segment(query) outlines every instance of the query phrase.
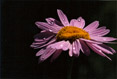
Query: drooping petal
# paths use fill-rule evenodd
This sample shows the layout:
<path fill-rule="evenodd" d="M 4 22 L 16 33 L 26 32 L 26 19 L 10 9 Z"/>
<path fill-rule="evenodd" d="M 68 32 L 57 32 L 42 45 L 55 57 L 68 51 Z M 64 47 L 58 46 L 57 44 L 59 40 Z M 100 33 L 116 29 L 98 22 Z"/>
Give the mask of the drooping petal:
<path fill-rule="evenodd" d="M 91 43 L 87 43 L 90 48 L 95 52 L 100 55 L 109 59 L 110 61 L 111 59 L 100 50 L 97 48 L 92 44 Z"/>
<path fill-rule="evenodd" d="M 85 55 L 89 55 L 90 53 L 90 51 L 88 47 L 84 41 L 80 40 L 79 39 L 81 46 L 81 50 Z"/>
<path fill-rule="evenodd" d="M 112 52 L 106 49 L 99 45 L 95 44 L 92 45 L 104 52 L 108 54 L 114 54 Z"/>
<path fill-rule="evenodd" d="M 90 24 L 84 28 L 85 31 L 90 32 L 94 30 L 99 26 L 99 22 L 98 21 L 94 21 L 94 22 Z"/>
<path fill-rule="evenodd" d="M 73 55 L 73 49 L 72 51 L 73 46 L 71 45 L 70 44 L 69 51 L 69 56 L 72 57 Z"/>
<path fill-rule="evenodd" d="M 116 53 L 116 51 L 112 48 L 104 44 L 100 44 L 98 45 L 104 48 L 111 52 Z"/>
<path fill-rule="evenodd" d="M 46 21 L 51 25 L 56 25 L 63 26 L 60 22 L 53 18 L 46 18 Z"/>
<path fill-rule="evenodd" d="M 55 38 L 46 43 L 42 45 L 32 45 L 33 48 L 36 49 L 44 47 L 49 45 L 55 42 L 57 40 Z"/>
<path fill-rule="evenodd" d="M 66 15 L 60 10 L 58 8 L 57 11 L 59 17 L 61 21 L 64 26 L 69 26 L 69 22 Z"/>
<path fill-rule="evenodd" d="M 49 50 L 46 49 L 45 51 L 46 53 L 40 56 L 42 57 L 38 58 L 41 60 L 38 62 L 42 62 L 52 55 L 56 50 L 57 49 L 48 48 Z M 46 52 L 46 50 L 47 50 L 47 51 Z"/>
<path fill-rule="evenodd" d="M 45 50 L 46 49 L 43 49 L 39 50 L 36 54 L 36 56 L 40 56 L 40 55 L 44 54 Z"/>
<path fill-rule="evenodd" d="M 75 56 L 79 56 L 80 52 L 80 48 L 81 48 L 79 43 L 76 39 L 76 41 L 74 41 L 72 46 L 74 47 L 72 49 Z"/>
<path fill-rule="evenodd" d="M 61 54 L 62 50 L 60 49 L 58 50 L 56 50 L 51 59 L 51 62 L 57 58 L 59 58 L 57 57 Z"/>

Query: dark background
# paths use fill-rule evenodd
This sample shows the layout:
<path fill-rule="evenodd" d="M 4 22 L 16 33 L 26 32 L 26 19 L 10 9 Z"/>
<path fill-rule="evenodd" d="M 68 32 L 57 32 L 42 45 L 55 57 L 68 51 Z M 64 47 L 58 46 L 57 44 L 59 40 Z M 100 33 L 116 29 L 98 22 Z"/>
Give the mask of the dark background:
<path fill-rule="evenodd" d="M 2 57 L 1 78 L 4 79 L 66 79 L 68 74 L 69 64 L 71 63 L 70 58 L 68 55 L 68 52 L 64 52 L 60 55 L 58 59 L 57 59 L 52 63 L 50 63 L 49 59 L 44 62 L 40 64 L 38 64 L 38 59 L 35 55 L 38 50 L 33 50 L 35 49 L 30 48 L 30 45 L 33 41 L 33 36 L 41 31 L 40 30 L 35 24 L 34 25 L 35 21 L 45 21 L 45 18 L 50 17 L 52 17 L 59 20 L 56 10 L 59 9 L 63 10 L 64 13 L 68 16 L 69 20 L 73 18 L 77 18 L 81 15 L 86 21 L 86 25 L 87 25 L 95 20 L 99 20 L 100 22 L 100 26 L 107 26 L 107 28 L 111 30 L 110 34 L 107 35 L 110 36 L 117 37 L 117 29 L 116 25 L 117 19 L 117 2 L 115 1 L 107 1 L 109 2 L 103 1 L 98 2 L 94 1 L 43 1 L 20 1 L 22 0 L 18 1 L 13 0 L 15 1 L 2 1 L 2 53 Z M 90 56 L 85 56 L 85 55 L 81 53 L 79 57 L 74 59 L 72 71 L 72 79 L 117 79 L 116 74 L 117 76 L 117 69 L 116 58 L 117 54 L 112 55 L 114 56 L 108 55 L 112 60 L 111 62 L 107 59 L 96 54 L 92 51 Z M 112 47 L 117 50 L 117 45 L 109 45 Z"/>

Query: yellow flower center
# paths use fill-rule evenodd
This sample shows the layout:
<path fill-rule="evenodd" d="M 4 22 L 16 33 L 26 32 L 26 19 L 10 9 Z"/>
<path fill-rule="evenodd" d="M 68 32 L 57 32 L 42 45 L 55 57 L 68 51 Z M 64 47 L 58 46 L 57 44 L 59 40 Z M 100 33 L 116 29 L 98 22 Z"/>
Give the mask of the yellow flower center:
<path fill-rule="evenodd" d="M 82 29 L 74 26 L 66 26 L 64 27 L 60 30 L 56 36 L 56 38 L 58 41 L 63 40 L 70 40 L 68 41 L 72 42 L 77 39 L 82 38 L 90 40 L 90 38 L 89 33 Z"/>

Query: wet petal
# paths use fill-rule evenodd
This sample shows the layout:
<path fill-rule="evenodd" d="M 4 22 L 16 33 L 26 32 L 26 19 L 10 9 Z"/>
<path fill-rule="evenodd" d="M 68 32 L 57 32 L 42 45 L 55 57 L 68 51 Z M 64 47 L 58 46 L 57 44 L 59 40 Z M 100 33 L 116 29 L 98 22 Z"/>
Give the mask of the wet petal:
<path fill-rule="evenodd" d="M 77 40 L 73 42 L 73 46 L 72 50 L 73 48 L 73 52 L 75 56 L 79 56 L 80 52 L 80 48 L 81 48 L 79 43 L 79 39 L 77 42 Z"/>
<path fill-rule="evenodd" d="M 40 29 L 49 31 L 55 33 L 59 32 L 57 31 L 61 29 L 56 29 L 55 26 L 52 26 L 47 23 L 43 22 L 35 22 L 35 23 Z"/>
<path fill-rule="evenodd" d="M 100 50 L 97 48 L 92 44 L 91 43 L 87 43 L 90 48 L 95 52 L 100 55 L 109 59 L 110 61 L 111 59 Z"/>
<path fill-rule="evenodd" d="M 104 52 L 108 54 L 114 54 L 112 52 L 106 49 L 99 45 L 95 44 L 92 45 Z"/>
<path fill-rule="evenodd" d="M 99 22 L 98 21 L 94 21 L 94 22 L 90 24 L 84 28 L 85 31 L 90 32 L 94 30 L 99 26 Z"/>
<path fill-rule="evenodd" d="M 68 42 L 64 41 L 61 41 L 57 42 L 48 46 L 49 47 L 54 48 L 52 49 L 57 49 L 68 50 L 68 49 L 70 45 L 71 44 L 67 41 Z"/>
<path fill-rule="evenodd" d="M 48 48 L 49 50 L 46 49 L 45 51 L 46 53 L 40 56 L 42 57 L 38 58 L 41 60 L 38 62 L 42 62 L 52 55 L 56 50 L 57 49 Z M 47 50 L 47 51 L 46 52 L 46 50 Z"/>
<path fill-rule="evenodd" d="M 46 21 L 51 25 L 56 25 L 63 26 L 60 22 L 53 18 L 46 18 Z"/>
<path fill-rule="evenodd" d="M 77 20 L 77 23 L 75 25 L 79 28 L 84 28 L 85 24 L 85 20 L 81 17 L 80 16 Z"/>
<path fill-rule="evenodd" d="M 62 50 L 60 49 L 58 50 L 56 50 L 51 59 L 51 62 L 57 58 L 58 58 L 58 57 L 62 52 Z"/>
<path fill-rule="evenodd" d="M 109 37 L 100 37 L 96 36 L 98 37 L 94 36 L 90 36 L 91 38 L 92 39 L 96 41 L 102 42 L 106 42 L 113 41 L 117 40 L 117 38 Z"/>
<path fill-rule="evenodd" d="M 64 26 L 69 26 L 69 22 L 66 15 L 60 10 L 58 8 L 57 11 L 59 17 L 61 21 Z"/>

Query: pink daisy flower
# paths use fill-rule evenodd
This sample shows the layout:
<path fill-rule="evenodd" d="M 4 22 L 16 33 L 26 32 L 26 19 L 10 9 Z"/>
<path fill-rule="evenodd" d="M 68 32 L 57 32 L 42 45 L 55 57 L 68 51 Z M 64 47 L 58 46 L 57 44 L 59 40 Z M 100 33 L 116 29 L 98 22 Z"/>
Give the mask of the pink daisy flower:
<path fill-rule="evenodd" d="M 117 38 L 109 37 L 105 37 L 103 36 L 107 34 L 111 31 L 108 29 L 107 30 L 105 26 L 101 27 L 98 28 L 99 24 L 99 21 L 95 21 L 90 24 L 89 25 L 85 27 L 85 20 L 81 17 L 80 17 L 77 19 L 73 19 L 69 22 L 66 15 L 60 10 L 57 10 L 57 12 L 61 22 L 58 21 L 53 18 L 46 18 L 46 21 L 48 22 L 37 22 L 35 23 L 42 31 L 33 38 L 35 38 L 34 41 L 31 46 L 32 47 L 35 49 L 42 48 L 42 49 L 37 52 L 36 55 L 36 56 L 40 56 L 40 62 L 44 61 L 45 60 L 51 56 L 52 56 L 51 61 L 55 60 L 62 52 L 63 51 L 69 51 L 69 56 L 71 57 L 73 56 L 78 57 L 80 54 L 80 49 L 84 54 L 89 55 L 90 53 L 90 49 L 91 49 L 96 53 L 111 60 L 106 54 L 109 54 L 114 55 L 112 54 L 117 52 L 112 48 L 104 44 L 105 43 L 115 43 L 111 41 L 113 41 L 117 40 Z"/>

